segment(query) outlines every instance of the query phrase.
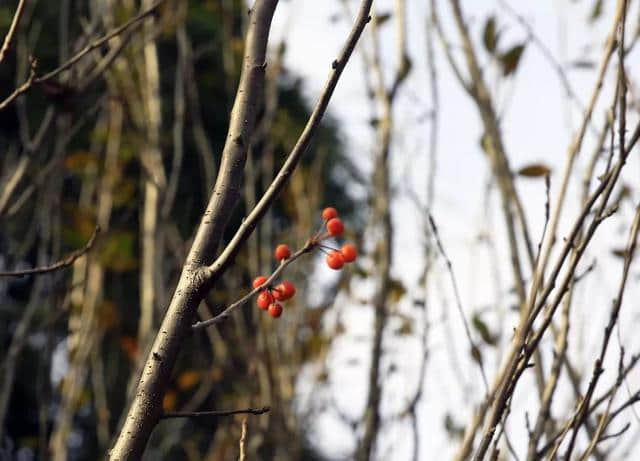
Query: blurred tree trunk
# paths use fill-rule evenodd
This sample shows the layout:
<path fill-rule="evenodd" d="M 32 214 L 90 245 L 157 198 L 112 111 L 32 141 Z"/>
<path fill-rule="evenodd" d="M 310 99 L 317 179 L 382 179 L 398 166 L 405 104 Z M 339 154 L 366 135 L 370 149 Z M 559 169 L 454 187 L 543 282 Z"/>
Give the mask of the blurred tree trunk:
<path fill-rule="evenodd" d="M 103 295 L 104 269 L 99 257 L 95 253 L 88 256 L 87 264 L 80 263 L 74 268 L 78 272 L 74 279 L 82 280 L 81 271 L 85 271 L 83 293 L 76 291 L 74 296 L 82 296 L 73 300 L 80 304 L 72 304 L 72 312 L 69 319 L 69 333 L 67 344 L 70 357 L 69 370 L 63 381 L 61 409 L 51 438 L 50 449 L 56 461 L 67 460 L 67 442 L 72 426 L 72 421 L 80 403 L 81 395 L 85 387 L 90 358 L 95 348 L 99 347 L 102 331 L 97 318 Z M 109 139 L 105 151 L 104 173 L 99 180 L 95 198 L 96 222 L 106 234 L 109 230 L 113 201 L 113 188 L 118 172 L 118 159 L 123 118 L 122 106 L 116 101 L 109 103 L 107 111 Z M 64 129 L 61 133 L 67 133 Z"/>
<path fill-rule="evenodd" d="M 166 179 L 160 146 L 160 132 L 162 125 L 162 110 L 160 98 L 160 79 L 156 37 L 158 33 L 155 19 L 151 17 L 144 21 L 142 39 L 144 40 L 143 57 L 144 78 L 140 78 L 140 93 L 144 108 L 144 119 L 140 126 L 146 133 L 141 152 L 141 160 L 144 167 L 144 198 L 141 221 L 141 231 L 142 251 L 140 277 L 140 313 L 138 327 L 138 343 L 141 350 L 146 350 L 154 332 L 153 320 L 156 309 L 156 292 L 162 289 L 163 284 L 159 282 L 162 275 L 162 259 L 157 257 L 163 253 L 159 248 L 158 233 L 158 219 L 160 199 L 166 185 Z M 153 4 L 153 0 L 143 0 L 142 6 L 145 10 Z"/>
<path fill-rule="evenodd" d="M 375 97 L 380 113 L 376 123 L 376 136 L 378 149 L 376 153 L 375 164 L 372 180 L 372 209 L 371 222 L 373 227 L 379 229 L 379 238 L 374 242 L 373 257 L 375 268 L 376 290 L 373 300 L 374 318 L 371 360 L 368 377 L 368 393 L 363 420 L 364 426 L 364 433 L 358 445 L 355 458 L 359 461 L 366 461 L 373 458 L 375 444 L 381 425 L 380 409 L 382 397 L 382 382 L 384 375 L 382 364 L 384 330 L 389 313 L 388 307 L 391 283 L 391 274 L 393 231 L 391 213 L 390 158 L 394 125 L 393 116 L 394 100 L 398 89 L 410 72 L 410 64 L 406 52 L 405 0 L 396 0 L 394 7 L 394 16 L 396 23 L 396 67 L 390 87 L 387 90 L 380 54 L 379 35 L 377 19 L 372 20 L 373 54 L 368 60 L 371 72 L 375 75 L 377 82 Z"/>

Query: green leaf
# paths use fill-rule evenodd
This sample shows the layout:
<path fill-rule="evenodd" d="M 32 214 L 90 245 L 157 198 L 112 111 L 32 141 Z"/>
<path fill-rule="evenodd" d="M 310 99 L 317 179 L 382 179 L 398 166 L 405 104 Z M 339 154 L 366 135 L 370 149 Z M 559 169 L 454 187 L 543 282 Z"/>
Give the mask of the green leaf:
<path fill-rule="evenodd" d="M 602 6 L 603 8 L 603 1 L 601 0 L 596 0 L 592 9 L 589 19 L 592 22 L 594 22 L 601 17 L 603 11 Z"/>
<path fill-rule="evenodd" d="M 484 27 L 483 34 L 483 42 L 486 49 L 491 55 L 495 54 L 497 46 L 498 38 L 495 16 L 491 15 L 493 16 L 488 17 Z"/>
<path fill-rule="evenodd" d="M 527 165 L 519 169 L 516 173 L 520 176 L 533 178 L 536 177 L 543 177 L 550 174 L 551 170 L 548 166 L 539 163 L 537 164 L 533 164 Z"/>
<path fill-rule="evenodd" d="M 407 290 L 401 281 L 394 279 L 390 281 L 390 285 L 388 293 L 389 298 L 392 303 L 397 303 L 405 295 Z"/>
<path fill-rule="evenodd" d="M 503 73 L 504 76 L 508 76 L 516 70 L 519 63 L 525 47 L 524 43 L 513 47 L 506 52 L 500 55 L 499 60 L 501 64 Z"/>
<path fill-rule="evenodd" d="M 480 317 L 478 313 L 475 313 L 472 318 L 472 325 L 476 331 L 477 331 L 484 342 L 494 347 L 497 343 L 497 335 L 493 335 L 484 321 Z"/>
<path fill-rule="evenodd" d="M 135 252 L 136 244 L 135 233 L 126 231 L 117 231 L 111 233 L 105 240 L 100 254 L 103 265 L 108 269 L 115 272 L 125 272 L 133 270 L 138 267 L 138 261 Z"/>

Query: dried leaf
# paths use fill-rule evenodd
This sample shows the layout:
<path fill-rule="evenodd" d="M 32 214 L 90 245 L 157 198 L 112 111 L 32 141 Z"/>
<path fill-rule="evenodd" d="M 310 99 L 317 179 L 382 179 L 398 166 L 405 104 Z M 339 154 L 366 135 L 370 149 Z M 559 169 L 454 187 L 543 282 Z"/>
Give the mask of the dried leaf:
<path fill-rule="evenodd" d="M 411 320 L 409 319 L 404 319 L 400 327 L 395 330 L 395 334 L 401 336 L 411 335 L 413 332 L 413 324 Z"/>
<path fill-rule="evenodd" d="M 473 360 L 477 363 L 481 365 L 483 364 L 483 359 L 481 351 L 479 347 L 475 345 L 474 344 L 471 348 L 470 353 Z"/>
<path fill-rule="evenodd" d="M 497 46 L 498 37 L 495 16 L 490 16 L 487 20 L 484 27 L 483 34 L 483 42 L 486 50 L 491 54 L 495 54 Z"/>
<path fill-rule="evenodd" d="M 391 13 L 384 13 L 376 15 L 376 21 L 378 25 L 382 25 L 388 21 L 391 17 Z"/>
<path fill-rule="evenodd" d="M 532 164 L 525 166 L 518 170 L 517 175 L 525 177 L 543 177 L 550 174 L 551 170 L 549 167 L 543 164 Z"/>
<path fill-rule="evenodd" d="M 393 303 L 397 303 L 405 295 L 407 291 L 405 287 L 401 281 L 393 279 L 390 283 L 388 294 L 389 300 Z"/>
<path fill-rule="evenodd" d="M 626 248 L 619 248 L 617 249 L 613 249 L 611 250 L 611 254 L 619 258 L 625 258 L 627 254 L 627 252 Z"/>
<path fill-rule="evenodd" d="M 90 152 L 86 152 L 80 151 L 67 155 L 64 160 L 64 168 L 74 173 L 81 173 L 85 171 L 87 167 L 92 166 L 96 166 L 97 162 L 96 159 L 96 155 Z"/>
<path fill-rule="evenodd" d="M 513 47 L 506 52 L 500 55 L 499 60 L 501 64 L 504 76 L 507 76 L 511 74 L 516 70 L 519 63 L 525 47 L 524 43 Z"/>

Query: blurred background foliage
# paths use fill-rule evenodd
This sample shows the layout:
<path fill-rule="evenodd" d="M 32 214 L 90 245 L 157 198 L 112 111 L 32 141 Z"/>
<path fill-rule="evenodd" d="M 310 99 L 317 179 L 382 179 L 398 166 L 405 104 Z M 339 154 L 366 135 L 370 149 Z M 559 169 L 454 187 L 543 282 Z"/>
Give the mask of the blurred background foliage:
<path fill-rule="evenodd" d="M 0 348 L 3 382 L 0 410 L 2 459 L 65 459 L 99 459 L 107 450 L 136 382 L 136 369 L 146 357 L 146 343 L 139 333 L 145 184 L 152 175 L 142 156 L 150 141 L 143 106 L 146 80 L 143 56 L 147 37 L 137 27 L 116 61 L 90 81 L 86 79 L 116 44 L 103 45 L 56 78 L 37 86 L 0 113 L 0 183 L 5 187 L 23 161 L 27 166 L 0 212 L 0 264 L 7 270 L 47 264 L 84 245 L 102 218 L 108 223 L 86 261 L 50 275 L 0 280 Z M 229 115 L 239 77 L 247 12 L 242 0 L 167 2 L 154 15 L 151 34 L 158 56 L 161 121 L 158 146 L 169 186 L 175 180 L 175 197 L 169 197 L 167 185 L 159 183 L 158 222 L 153 230 L 155 241 L 153 334 L 157 329 L 177 281 L 185 255 L 206 204 L 225 139 Z M 251 419 L 250 454 L 263 459 L 317 459 L 305 433 L 310 412 L 295 405 L 297 378 L 304 365 L 321 359 L 329 341 L 322 332 L 322 317 L 331 301 L 324 293 L 312 303 L 305 289 L 316 262 L 311 257 L 298 262 L 288 276 L 297 283 L 299 296 L 287 306 L 283 318 L 276 323 L 260 315 L 252 303 L 224 324 L 187 340 L 164 401 L 165 410 L 206 410 L 271 405 L 272 413 Z M 205 318 L 246 293 L 254 276 L 273 269 L 272 249 L 278 241 L 298 248 L 319 225 L 319 210 L 328 203 L 337 207 L 348 222 L 362 220 L 345 186 L 358 179 L 345 154 L 337 125 L 326 117 L 312 146 L 290 184 L 200 310 Z M 14 45 L 0 68 L 0 86 L 3 98 L 25 79 L 30 55 L 37 59 L 39 75 L 53 69 L 95 39 L 134 16 L 145 6 L 130 0 L 82 2 L 69 0 L 58 2 L 29 2 Z M 247 164 L 244 199 L 236 205 L 226 236 L 228 240 L 276 173 L 305 125 L 311 105 L 302 95 L 302 81 L 282 67 L 283 45 L 273 45 L 264 104 Z M 236 459 L 240 419 L 165 420 L 158 425 L 146 452 L 146 459 Z M 97 293 L 90 334 L 72 342 L 72 337 L 91 293 Z M 0 4 L 0 36 L 6 35 L 16 2 Z M 69 403 L 64 389 L 75 378 L 80 390 Z M 63 453 L 50 441 L 57 430 L 65 441 Z M 58 420 L 65 409 L 71 412 L 71 425 L 65 429 Z M 78 363 L 82 374 L 69 375 L 70 363 Z M 100 215 L 107 199 L 109 212 Z M 91 267 L 102 276 L 91 277 Z"/>

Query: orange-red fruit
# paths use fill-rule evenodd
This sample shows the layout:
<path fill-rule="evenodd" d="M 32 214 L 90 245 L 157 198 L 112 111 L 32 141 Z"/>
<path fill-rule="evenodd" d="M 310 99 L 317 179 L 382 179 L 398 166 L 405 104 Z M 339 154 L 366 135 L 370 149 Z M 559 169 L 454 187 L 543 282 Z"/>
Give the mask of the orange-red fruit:
<path fill-rule="evenodd" d="M 267 290 L 265 290 L 260 293 L 257 298 L 257 303 L 258 307 L 262 310 L 267 310 L 269 307 L 271 303 L 273 303 L 274 299 L 273 295 Z"/>
<path fill-rule="evenodd" d="M 344 264 L 344 258 L 342 254 L 338 251 L 335 250 L 327 255 L 326 260 L 328 266 L 334 270 L 338 270 L 342 268 Z"/>
<path fill-rule="evenodd" d="M 325 221 L 329 221 L 331 219 L 338 217 L 338 213 L 336 209 L 332 207 L 328 207 L 323 210 L 322 215 L 322 216 Z"/>
<path fill-rule="evenodd" d="M 274 300 L 281 301 L 285 300 L 284 299 L 284 291 L 278 286 L 276 286 L 272 291 L 272 293 Z"/>
<path fill-rule="evenodd" d="M 290 299 L 295 295 L 296 291 L 296 287 L 292 282 L 288 281 L 284 281 L 279 284 L 274 288 L 273 293 L 275 299 L 284 301 Z"/>
<path fill-rule="evenodd" d="M 342 222 L 339 218 L 331 218 L 327 223 L 327 229 L 329 233 L 333 236 L 341 236 L 344 230 L 344 226 Z"/>
<path fill-rule="evenodd" d="M 276 248 L 274 253 L 277 260 L 283 260 L 287 259 L 291 256 L 291 252 L 289 248 L 286 244 L 279 244 Z"/>
<path fill-rule="evenodd" d="M 267 281 L 267 277 L 263 276 L 259 276 L 254 279 L 252 284 L 253 288 L 257 288 L 261 286 Z"/>
<path fill-rule="evenodd" d="M 357 257 L 357 250 L 354 244 L 345 244 L 341 249 L 341 253 L 345 262 L 348 263 L 355 261 Z"/>
<path fill-rule="evenodd" d="M 283 309 L 281 304 L 277 303 L 273 303 L 268 306 L 268 312 L 272 317 L 277 318 L 281 316 Z"/>

